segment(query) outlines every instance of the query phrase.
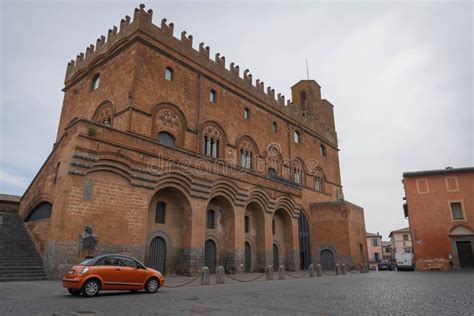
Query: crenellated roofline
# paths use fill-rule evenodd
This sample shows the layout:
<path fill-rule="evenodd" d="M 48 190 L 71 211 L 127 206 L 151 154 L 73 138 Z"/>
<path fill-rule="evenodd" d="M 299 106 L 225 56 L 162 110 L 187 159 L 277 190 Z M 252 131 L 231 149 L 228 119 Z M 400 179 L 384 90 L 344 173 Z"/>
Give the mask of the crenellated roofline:
<path fill-rule="evenodd" d="M 264 82 L 258 78 L 254 81 L 249 69 L 245 70 L 241 76 L 240 67 L 233 62 L 226 69 L 226 59 L 219 53 L 215 54 L 214 60 L 210 58 L 210 47 L 201 42 L 197 50 L 193 48 L 193 35 L 187 35 L 186 31 L 182 31 L 180 40 L 174 36 L 174 23 L 167 23 L 167 19 L 162 19 L 160 27 L 152 23 L 153 10 L 145 11 L 145 5 L 141 4 L 134 12 L 133 21 L 129 15 L 121 20 L 119 28 L 115 26 L 108 31 L 107 38 L 103 35 L 97 39 L 96 44 L 87 47 L 85 53 L 80 53 L 75 60 L 71 60 L 68 64 L 65 79 L 66 88 L 82 75 L 86 73 L 99 62 L 105 58 L 108 54 L 132 39 L 137 33 L 142 32 L 164 45 L 180 53 L 202 67 L 214 73 L 253 96 L 295 120 L 299 123 L 319 133 L 330 143 L 337 147 L 337 136 L 335 131 L 315 113 L 309 115 L 303 111 L 289 100 L 285 101 L 285 96 L 280 93 L 275 93 L 274 89 L 269 86 L 265 88 Z M 324 99 L 320 101 L 326 106 L 332 106 L 330 102 Z"/>

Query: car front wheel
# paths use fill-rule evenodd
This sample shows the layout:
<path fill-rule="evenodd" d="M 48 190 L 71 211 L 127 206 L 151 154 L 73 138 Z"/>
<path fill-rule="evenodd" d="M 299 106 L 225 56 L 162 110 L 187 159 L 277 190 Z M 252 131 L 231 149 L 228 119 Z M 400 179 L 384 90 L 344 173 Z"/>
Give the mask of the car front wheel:
<path fill-rule="evenodd" d="M 85 297 L 91 297 L 95 296 L 99 293 L 100 287 L 100 285 L 98 281 L 93 279 L 92 280 L 88 280 L 83 286 L 81 291 Z"/>
<path fill-rule="evenodd" d="M 154 278 L 150 278 L 146 283 L 144 288 L 146 293 L 156 293 L 159 287 L 159 283 L 158 279 L 153 277 Z"/>

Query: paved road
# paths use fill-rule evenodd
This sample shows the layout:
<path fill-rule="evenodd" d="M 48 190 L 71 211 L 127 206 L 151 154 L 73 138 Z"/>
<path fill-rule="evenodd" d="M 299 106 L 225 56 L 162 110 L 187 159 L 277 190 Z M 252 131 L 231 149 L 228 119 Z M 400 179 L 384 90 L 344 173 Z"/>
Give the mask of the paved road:
<path fill-rule="evenodd" d="M 163 288 L 156 294 L 120 292 L 105 292 L 94 298 L 73 297 L 66 293 L 59 282 L 53 281 L 0 283 L 0 315 L 89 315 L 185 314 L 251 314 L 255 315 L 264 314 L 296 315 L 301 314 L 332 315 L 419 314 L 428 315 L 474 315 L 474 272 L 372 272 L 368 274 L 351 274 L 340 276 L 327 276 L 315 278 L 292 279 L 206 286 L 194 286 L 178 288 Z"/>

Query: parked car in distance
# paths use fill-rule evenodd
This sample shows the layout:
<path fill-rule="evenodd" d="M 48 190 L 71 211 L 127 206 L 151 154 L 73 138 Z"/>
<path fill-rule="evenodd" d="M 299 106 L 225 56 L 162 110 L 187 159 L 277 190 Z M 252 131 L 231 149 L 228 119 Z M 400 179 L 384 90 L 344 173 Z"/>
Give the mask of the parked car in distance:
<path fill-rule="evenodd" d="M 63 287 L 67 288 L 68 292 L 73 295 L 82 295 L 86 297 L 96 296 L 102 290 L 127 290 L 136 291 L 143 290 L 148 293 L 153 293 L 157 292 L 158 288 L 163 286 L 165 281 L 163 276 L 159 271 L 146 267 L 136 259 L 122 254 L 104 254 L 92 258 L 86 259 L 77 265 L 72 267 L 63 278 Z"/>
<path fill-rule="evenodd" d="M 378 269 L 381 270 L 387 270 L 391 271 L 392 269 L 392 265 L 389 261 L 384 259 L 385 260 L 380 260 L 378 264 Z"/>
<path fill-rule="evenodd" d="M 414 258 L 412 253 L 396 253 L 395 256 L 396 267 L 398 271 L 405 270 L 414 270 Z"/>

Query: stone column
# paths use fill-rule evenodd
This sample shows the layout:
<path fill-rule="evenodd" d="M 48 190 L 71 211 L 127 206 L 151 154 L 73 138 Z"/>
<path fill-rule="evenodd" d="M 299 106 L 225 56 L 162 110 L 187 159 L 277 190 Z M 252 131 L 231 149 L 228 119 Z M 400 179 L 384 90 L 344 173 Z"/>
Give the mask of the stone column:
<path fill-rule="evenodd" d="M 291 244 L 289 248 L 288 250 L 287 248 L 287 254 L 288 270 L 292 271 L 296 271 L 300 270 L 300 266 L 299 243 L 299 231 L 298 218 L 291 217 L 291 225 L 292 223 L 291 232 Z"/>
<path fill-rule="evenodd" d="M 190 242 L 189 247 L 183 248 L 183 261 L 188 261 L 188 273 L 195 276 L 204 265 L 204 254 L 205 232 L 205 224 L 207 201 L 203 199 L 190 199 L 192 214 L 191 226 L 188 233 L 189 234 Z"/>
<path fill-rule="evenodd" d="M 243 272 L 245 251 L 244 252 L 245 241 L 244 222 L 245 210 L 245 206 L 234 206 L 235 217 L 234 220 L 234 249 L 228 249 L 228 263 L 226 269 L 230 272 L 234 272 L 236 273 Z"/>
<path fill-rule="evenodd" d="M 264 231 L 265 237 L 264 236 L 265 248 L 265 252 L 262 254 L 260 254 L 258 259 L 260 262 L 262 267 L 263 266 L 272 266 L 273 270 L 275 270 L 279 268 L 277 267 L 273 267 L 273 232 L 272 227 L 273 213 L 267 212 L 265 212 L 264 221 L 265 233 Z"/>

